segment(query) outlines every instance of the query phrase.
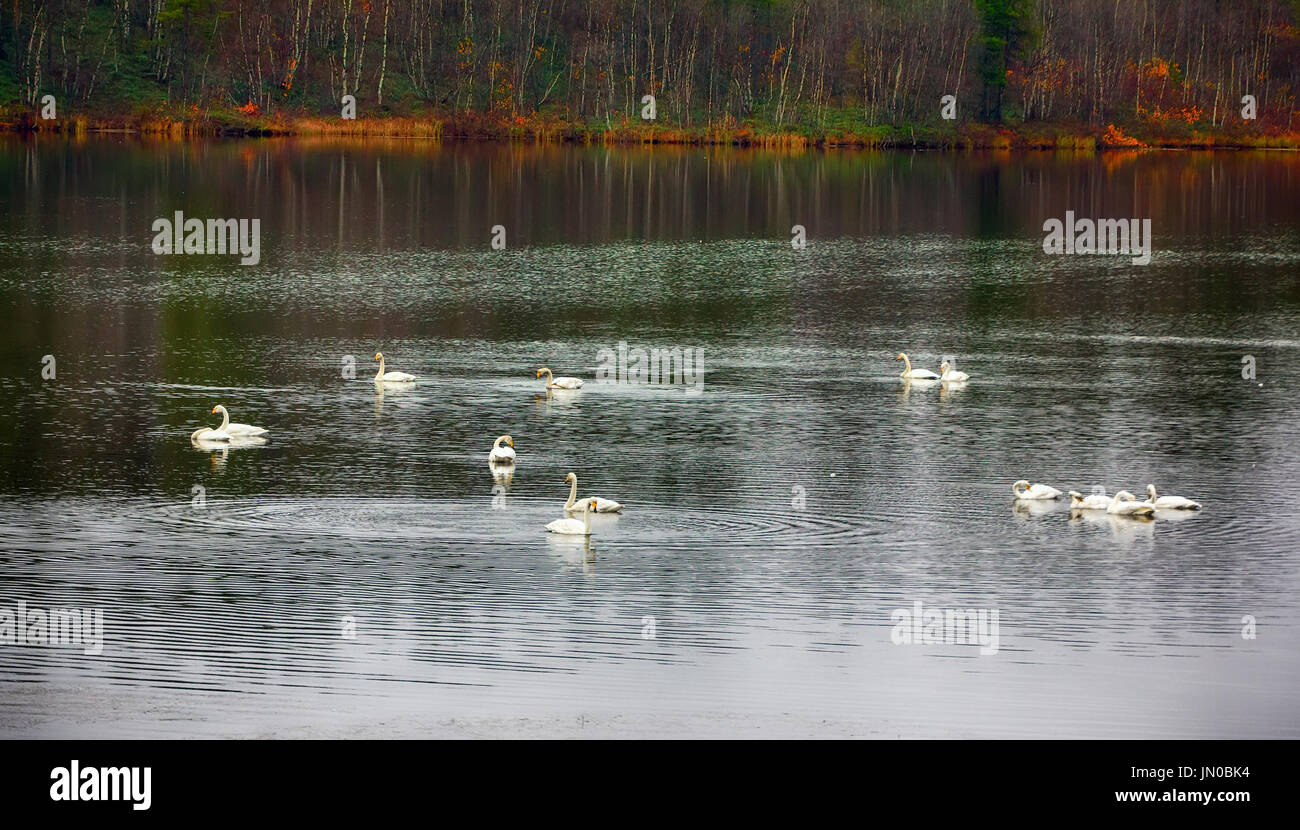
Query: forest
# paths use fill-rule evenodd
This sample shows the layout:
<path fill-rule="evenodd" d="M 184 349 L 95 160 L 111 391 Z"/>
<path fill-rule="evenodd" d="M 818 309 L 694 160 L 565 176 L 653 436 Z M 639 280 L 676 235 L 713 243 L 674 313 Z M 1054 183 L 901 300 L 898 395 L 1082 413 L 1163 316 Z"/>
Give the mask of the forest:
<path fill-rule="evenodd" d="M 1214 145 L 1297 146 L 1296 90 L 1300 85 L 1300 0 L 485 0 L 17 0 L 0 6 L 0 117 L 10 128 L 76 130 L 112 126 L 159 132 L 343 132 L 471 137 L 794 144 L 1129 146 Z M 355 99 L 356 120 L 342 118 L 344 95 Z"/>

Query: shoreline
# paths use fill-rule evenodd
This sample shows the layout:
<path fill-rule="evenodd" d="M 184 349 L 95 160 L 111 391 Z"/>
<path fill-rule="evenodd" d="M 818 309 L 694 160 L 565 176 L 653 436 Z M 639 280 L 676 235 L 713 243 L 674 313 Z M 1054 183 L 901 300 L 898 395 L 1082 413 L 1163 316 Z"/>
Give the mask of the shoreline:
<path fill-rule="evenodd" d="M 875 125 L 866 132 L 829 132 L 768 131 L 752 126 L 685 127 L 631 123 L 605 125 L 518 118 L 511 122 L 488 120 L 472 113 L 459 117 L 382 117 L 348 121 L 309 116 L 283 116 L 252 120 L 225 117 L 111 116 L 72 116 L 42 122 L 30 112 L 0 114 L 0 132 L 73 136 L 92 134 L 121 134 L 176 140 L 219 138 L 289 138 L 418 139 L 452 143 L 499 143 L 544 145 L 704 147 L 793 150 L 893 150 L 964 151 L 981 150 L 1130 151 L 1148 149 L 1189 149 L 1300 150 L 1300 132 L 1189 131 L 1179 135 L 1147 131 L 1149 125 L 1096 127 L 1072 124 L 990 124 L 969 122 L 945 128 Z"/>

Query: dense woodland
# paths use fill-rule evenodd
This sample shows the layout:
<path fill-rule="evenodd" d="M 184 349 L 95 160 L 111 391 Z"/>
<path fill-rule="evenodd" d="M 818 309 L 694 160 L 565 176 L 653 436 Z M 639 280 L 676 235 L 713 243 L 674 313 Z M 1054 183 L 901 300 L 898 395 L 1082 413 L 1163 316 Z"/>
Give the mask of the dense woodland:
<path fill-rule="evenodd" d="M 656 126 L 820 135 L 941 128 L 940 97 L 956 95 L 958 123 L 1074 125 L 1203 134 L 1241 126 L 1242 95 L 1255 95 L 1259 114 L 1252 129 L 1282 133 L 1300 129 L 1295 97 L 1300 84 L 1300 0 L 579 0 L 14 0 L 0 6 L 0 101 L 10 114 L 37 110 L 43 95 L 54 94 L 64 114 L 266 119 L 338 116 L 343 95 L 355 95 L 359 118 L 394 117 L 467 120 L 510 127 L 554 123 L 603 129 L 642 124 L 643 95 L 656 96 Z"/>

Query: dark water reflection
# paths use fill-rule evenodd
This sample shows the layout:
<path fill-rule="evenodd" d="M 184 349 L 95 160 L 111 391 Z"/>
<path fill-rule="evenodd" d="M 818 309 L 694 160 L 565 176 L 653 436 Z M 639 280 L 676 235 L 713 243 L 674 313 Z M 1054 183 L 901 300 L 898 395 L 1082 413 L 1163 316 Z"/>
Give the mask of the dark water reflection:
<path fill-rule="evenodd" d="M 589 721 L 615 734 L 723 734 L 767 724 L 766 734 L 1297 736 L 1300 521 L 1288 506 L 1300 467 L 1296 358 L 1300 344 L 1300 155 L 1257 153 L 1065 155 L 804 154 L 283 141 L 198 144 L 8 140 L 0 152 L 0 603 L 103 608 L 105 652 L 0 644 L 0 729 L 8 734 L 435 734 L 453 717 L 484 734 L 582 734 Z M 1201 515 L 1146 523 L 1013 508 L 1009 484 L 1022 476 L 1066 489 L 1159 487 L 1206 503 Z M 1085 217 L 1151 217 L 1156 251 L 1145 269 L 1118 257 L 1045 257 L 1041 223 L 1070 209 Z M 150 223 L 177 210 L 196 217 L 260 217 L 263 262 L 251 268 L 217 256 L 154 257 Z M 999 609 L 1001 647 L 893 645 L 890 613 L 920 600 L 928 607 Z M 704 390 L 595 383 L 599 349 L 631 346 L 704 349 Z M 624 515 L 596 517 L 589 543 L 547 536 L 575 470 L 585 492 L 623 500 Z M 266 446 L 200 453 L 187 440 L 216 402 L 272 432 Z M 948 354 L 975 378 L 965 389 L 899 382 L 896 352 L 931 370 Z M 509 431 L 520 455 L 512 475 L 495 480 L 485 458 L 495 436 Z M 546 396 L 532 372 L 541 365 L 588 379 L 583 390 Z M 375 393 L 372 353 L 422 382 Z M 793 224 L 808 228 L 809 248 L 790 248 Z M 489 248 L 495 224 L 506 226 L 508 249 Z M 56 356 L 57 378 L 41 380 L 45 354 Z M 1258 378 L 1242 379 L 1242 356 L 1255 357 Z M 1245 615 L 1257 619 L 1257 639 L 1240 637 Z M 356 618 L 356 639 L 341 637 L 343 617 Z"/>

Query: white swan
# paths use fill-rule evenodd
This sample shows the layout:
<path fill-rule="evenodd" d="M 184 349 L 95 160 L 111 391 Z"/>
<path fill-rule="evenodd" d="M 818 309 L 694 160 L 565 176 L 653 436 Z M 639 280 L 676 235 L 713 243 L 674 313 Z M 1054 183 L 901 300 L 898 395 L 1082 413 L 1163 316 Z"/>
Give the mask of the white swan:
<path fill-rule="evenodd" d="M 222 428 L 215 429 L 208 427 L 202 427 L 191 434 L 191 441 L 195 443 L 229 442 L 232 436 Z M 228 425 L 228 415 L 225 415 L 224 407 L 218 405 L 211 410 L 209 414 L 216 414 L 219 408 L 223 413 L 223 422 L 222 427 Z"/>
<path fill-rule="evenodd" d="M 594 512 L 602 513 L 619 512 L 623 509 L 623 505 L 615 501 L 598 497 L 589 497 L 582 500 L 592 502 Z M 570 472 L 566 476 L 566 482 L 571 483 L 571 490 L 567 501 L 564 506 L 565 512 L 575 512 L 579 509 L 575 506 L 577 490 L 577 478 L 575 473 Z"/>
<path fill-rule="evenodd" d="M 1076 491 L 1069 491 L 1068 495 L 1071 497 L 1071 509 L 1076 510 L 1107 510 L 1112 500 L 1106 496 L 1103 489 L 1100 493 L 1095 493 L 1085 497 L 1080 493 Z"/>
<path fill-rule="evenodd" d="M 230 433 L 220 431 L 211 427 L 202 427 L 190 433 L 190 440 L 191 444 L 200 445 L 210 444 L 224 446 L 230 442 Z"/>
<path fill-rule="evenodd" d="M 417 380 L 417 376 L 402 372 L 385 372 L 385 360 L 382 352 L 378 352 L 374 355 L 374 359 L 380 362 L 378 371 L 374 379 L 375 383 L 408 383 Z"/>
<path fill-rule="evenodd" d="M 1012 485 L 1013 491 L 1017 499 L 1030 500 L 1058 499 L 1062 493 L 1058 489 L 1042 484 L 1031 484 L 1026 480 L 1019 480 Z"/>
<path fill-rule="evenodd" d="M 912 369 L 908 356 L 904 353 L 899 353 L 895 359 L 905 361 L 905 369 L 899 376 L 906 379 L 939 379 L 940 376 L 928 370 L 920 369 Z"/>
<path fill-rule="evenodd" d="M 516 456 L 513 446 L 513 440 L 509 434 L 498 437 L 494 443 L 489 455 L 489 460 L 492 463 L 505 464 L 514 463 Z M 510 446 L 504 447 L 500 445 L 504 442 Z"/>
<path fill-rule="evenodd" d="M 544 367 L 536 370 L 536 377 L 540 379 L 544 373 L 548 377 L 544 386 L 548 389 L 556 388 L 565 389 L 575 389 L 583 387 L 583 380 L 571 377 L 554 377 L 551 369 Z"/>
<path fill-rule="evenodd" d="M 1202 504 L 1180 496 L 1158 496 L 1155 485 L 1150 483 L 1147 488 L 1148 498 L 1145 503 L 1149 504 L 1158 509 L 1197 510 L 1202 508 Z"/>
<path fill-rule="evenodd" d="M 1107 513 L 1112 514 L 1130 516 L 1149 516 L 1153 514 L 1155 509 L 1152 505 L 1137 500 L 1133 494 L 1127 491 L 1121 490 L 1115 495 L 1107 509 Z"/>
<path fill-rule="evenodd" d="M 560 534 L 589 536 L 591 532 L 590 521 L 590 514 L 595 508 L 595 501 L 591 499 L 584 499 L 582 503 L 582 521 L 572 518 L 566 518 L 554 520 L 546 525 L 546 531 Z"/>
<path fill-rule="evenodd" d="M 222 422 L 218 430 L 226 433 L 233 438 L 262 436 L 268 433 L 268 429 L 241 423 L 230 423 L 229 414 L 223 405 L 218 405 L 211 411 L 215 414 L 219 413 L 222 417 Z"/>
<path fill-rule="evenodd" d="M 967 373 L 955 370 L 948 361 L 944 361 L 941 365 L 941 370 L 940 379 L 945 382 L 952 382 L 959 383 L 969 381 L 969 376 Z"/>

